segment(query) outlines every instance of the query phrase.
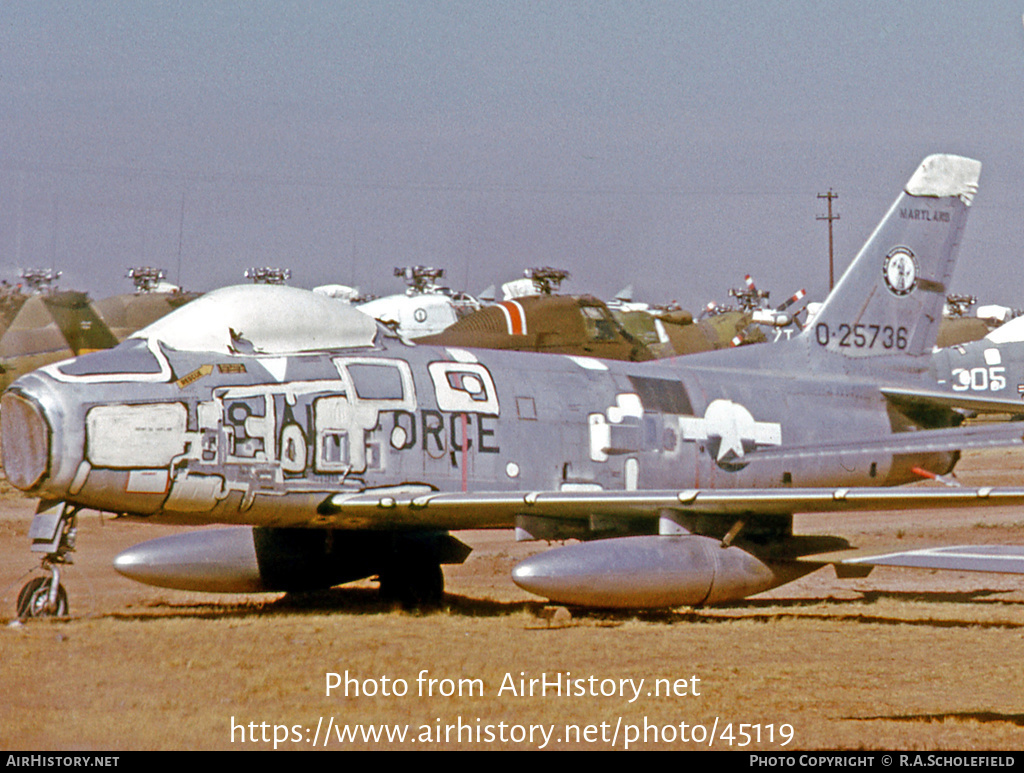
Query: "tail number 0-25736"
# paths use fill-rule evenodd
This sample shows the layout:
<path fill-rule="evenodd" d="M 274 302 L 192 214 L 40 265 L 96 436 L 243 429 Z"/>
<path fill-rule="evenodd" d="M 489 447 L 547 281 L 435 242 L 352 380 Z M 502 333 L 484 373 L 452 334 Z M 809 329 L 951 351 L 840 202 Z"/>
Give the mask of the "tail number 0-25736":
<path fill-rule="evenodd" d="M 821 346 L 828 346 L 833 336 L 837 338 L 839 348 L 846 348 L 870 349 L 879 346 L 886 349 L 895 348 L 899 350 L 906 349 L 908 342 L 907 336 L 909 331 L 904 327 L 883 326 L 875 324 L 854 324 L 840 323 L 835 331 L 831 330 L 827 323 L 819 323 L 815 328 L 817 343 Z"/>

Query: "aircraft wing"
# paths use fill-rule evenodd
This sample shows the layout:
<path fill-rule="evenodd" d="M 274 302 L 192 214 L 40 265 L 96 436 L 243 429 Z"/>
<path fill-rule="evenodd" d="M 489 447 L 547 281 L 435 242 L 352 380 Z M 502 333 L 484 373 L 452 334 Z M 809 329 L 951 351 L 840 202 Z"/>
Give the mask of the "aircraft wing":
<path fill-rule="evenodd" d="M 665 511 L 726 517 L 821 512 L 958 508 L 984 506 L 1018 506 L 1024 503 L 1024 488 L 929 488 L 857 487 L 847 488 L 705 489 L 632 491 L 457 492 L 409 491 L 397 493 L 393 490 L 333 495 L 322 503 L 318 511 L 340 528 L 421 528 L 426 525 L 441 529 L 509 528 L 524 518 L 572 519 L 656 518 Z"/>
<path fill-rule="evenodd" d="M 968 545 L 964 546 L 947 546 L 896 552 L 879 555 L 845 559 L 841 565 L 886 566 L 1018 574 L 1024 574 L 1024 546 L 1016 545 Z"/>
<path fill-rule="evenodd" d="M 409 528 L 427 525 L 442 529 L 508 528 L 530 517 L 570 520 L 656 518 L 663 511 L 730 517 L 818 512 L 927 509 L 1024 504 L 1024 488 L 913 488 L 879 487 L 646 490 L 575 490 L 519 492 L 439 492 L 426 485 L 409 485 L 376 490 L 332 495 L 319 505 L 318 515 L 327 516 L 336 528 Z M 1016 422 L 901 433 L 879 439 L 800 447 L 772 447 L 758 449 L 743 457 L 743 461 L 820 456 L 824 454 L 908 454 L 1024 445 L 1024 429 Z"/>
<path fill-rule="evenodd" d="M 882 387 L 880 390 L 890 402 L 954 409 L 962 409 L 982 413 L 999 413 L 1020 414 L 1024 413 L 1024 401 L 1017 399 L 983 396 L 965 393 L 950 393 L 937 390 L 923 390 L 889 387 Z"/>

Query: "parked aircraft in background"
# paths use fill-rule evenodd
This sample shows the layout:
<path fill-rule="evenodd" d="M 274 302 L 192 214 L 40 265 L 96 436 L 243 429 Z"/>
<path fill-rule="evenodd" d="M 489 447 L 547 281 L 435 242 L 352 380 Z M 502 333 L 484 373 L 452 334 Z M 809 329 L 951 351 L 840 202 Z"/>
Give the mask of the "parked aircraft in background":
<path fill-rule="evenodd" d="M 201 295 L 203 293 L 183 291 L 177 286 L 165 281 L 165 270 L 146 266 L 130 268 L 125 276 L 132 279 L 135 288 L 134 292 L 104 298 L 94 303 L 96 311 L 115 337 L 119 341 Z"/>
<path fill-rule="evenodd" d="M 745 286 L 741 288 L 731 288 L 728 295 L 736 299 L 737 306 L 722 306 L 713 301 L 706 304 L 701 314 L 702 319 L 708 316 L 712 318 L 728 313 L 739 312 L 746 314 L 753 324 L 751 328 L 759 333 L 759 337 L 750 336 L 749 332 L 744 343 L 763 342 L 770 339 L 774 341 L 787 339 L 804 328 L 800 315 L 805 313 L 809 301 L 806 290 L 802 289 L 796 292 L 776 308 L 772 308 L 769 303 L 770 292 L 757 288 L 752 277 L 748 273 L 745 277 Z"/>
<path fill-rule="evenodd" d="M 558 295 L 556 291 L 569 274 L 564 270 L 547 267 L 525 269 L 525 278 L 503 284 L 504 300 L 464 316 L 441 332 L 419 338 L 419 344 L 554 353 L 633 361 L 657 359 L 765 341 L 763 333 L 753 322 L 752 315 L 744 311 L 728 310 L 696 323 L 690 313 L 679 308 L 657 309 L 644 304 L 624 301 L 621 291 L 614 302 L 606 303 L 590 295 Z"/>
<path fill-rule="evenodd" d="M 4 287 L 2 303 L 3 328 L 0 334 L 0 386 L 6 387 L 20 376 L 41 366 L 95 350 L 116 345 L 117 341 L 99 317 L 86 294 L 74 291 L 58 290 L 55 285 L 61 273 L 52 270 L 28 269 L 22 272 L 24 285 Z"/>
<path fill-rule="evenodd" d="M 164 273 L 156 268 L 129 269 L 128 276 L 136 282 L 136 292 L 93 302 L 85 293 L 58 289 L 54 286 L 61 273 L 50 270 L 28 269 L 22 275 L 29 292 L 18 286 L 0 290 L 0 319 L 4 320 L 0 339 L 0 385 L 4 388 L 20 376 L 42 366 L 86 353 L 112 347 L 129 335 L 199 295 L 194 293 L 185 293 L 160 282 Z"/>
<path fill-rule="evenodd" d="M 739 312 L 731 312 L 696 323 L 688 312 L 678 310 L 655 313 L 639 310 L 614 310 L 598 299 L 587 295 L 533 295 L 503 301 L 470 314 L 442 332 L 417 339 L 420 344 L 566 354 L 619 360 L 642 361 L 731 347 L 741 343 L 765 341 L 758 328 L 752 328 L 750 315 Z"/>
<path fill-rule="evenodd" d="M 990 304 L 977 307 L 975 315 L 971 315 L 970 310 L 977 305 L 977 299 L 973 296 L 953 294 L 947 296 L 945 309 L 936 347 L 942 349 L 979 340 L 1008 321 L 1020 315 L 1020 311 L 1005 306 Z"/>
<path fill-rule="evenodd" d="M 936 385 L 934 389 L 904 395 L 900 389 L 888 389 L 889 400 L 903 403 L 905 409 L 918 412 L 954 409 L 966 415 L 987 414 L 1003 414 L 1015 419 L 1024 419 L 1024 317 L 1016 317 L 978 340 L 956 345 L 934 352 L 930 363 L 932 376 Z"/>
<path fill-rule="evenodd" d="M 253 286 L 215 291 L 174 312 L 113 349 L 44 368 L 17 381 L 2 397 L 0 436 L 8 480 L 41 500 L 29 534 L 48 574 L 32 579 L 19 596 L 19 615 L 44 615 L 67 611 L 59 570 L 71 552 L 78 510 L 89 507 L 162 523 L 234 525 L 145 542 L 120 554 L 115 567 L 128 577 L 158 585 L 208 591 L 305 590 L 377 575 L 383 592 L 409 602 L 438 599 L 444 589 L 441 564 L 462 561 L 469 550 L 449 532 L 469 528 L 514 528 L 519 539 L 582 539 L 582 543 L 537 554 L 514 568 L 513 580 L 529 591 L 562 603 L 608 607 L 697 605 L 740 599 L 787 582 L 829 562 L 813 555 L 848 545 L 841 537 L 792 534 L 792 513 L 1024 503 L 1024 489 L 886 488 L 952 469 L 961 449 L 1022 444 L 1020 425 L 957 426 L 961 417 L 952 406 L 915 407 L 938 391 L 928 369 L 944 298 L 981 166 L 975 160 L 933 155 L 923 162 L 827 300 L 812 327 L 787 342 L 642 363 L 580 357 L 407 344 L 365 315 L 327 298 L 287 287 Z M 884 563 L 989 568 L 991 555 L 887 556 Z M 1022 559 L 1011 550 L 1000 567 L 1021 572 Z"/>
<path fill-rule="evenodd" d="M 438 283 L 444 275 L 444 269 L 422 266 L 409 266 L 394 268 L 394 275 L 405 278 L 408 288 L 405 294 L 378 298 L 356 305 L 358 310 L 391 326 L 408 339 L 417 339 L 438 333 L 454 324 L 460 319 L 480 308 L 480 303 L 467 293 L 455 291 Z"/>
<path fill-rule="evenodd" d="M 291 277 L 291 272 L 288 268 L 264 266 L 265 267 L 251 267 L 245 270 L 244 274 L 245 278 L 249 279 L 255 284 L 259 284 L 282 285 L 287 284 Z"/>

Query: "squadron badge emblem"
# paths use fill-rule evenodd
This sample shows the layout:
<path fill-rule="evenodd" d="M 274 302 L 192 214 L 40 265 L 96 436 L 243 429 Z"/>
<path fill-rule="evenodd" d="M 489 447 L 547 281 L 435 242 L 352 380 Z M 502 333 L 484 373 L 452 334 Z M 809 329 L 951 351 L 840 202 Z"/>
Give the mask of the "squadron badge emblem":
<path fill-rule="evenodd" d="M 883 276 L 888 289 L 896 296 L 905 296 L 910 294 L 917 285 L 918 263 L 913 253 L 909 248 L 901 246 L 893 249 L 886 256 L 883 263 Z"/>

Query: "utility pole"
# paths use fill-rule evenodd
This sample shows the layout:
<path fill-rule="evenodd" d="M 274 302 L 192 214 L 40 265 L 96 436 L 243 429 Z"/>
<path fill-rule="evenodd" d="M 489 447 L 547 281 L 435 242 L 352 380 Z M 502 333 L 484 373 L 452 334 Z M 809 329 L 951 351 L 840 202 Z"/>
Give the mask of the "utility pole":
<path fill-rule="evenodd" d="M 829 243 L 829 292 L 834 288 L 834 270 L 833 247 L 833 227 L 832 222 L 841 218 L 838 213 L 833 215 L 832 206 L 832 201 L 839 197 L 830 188 L 827 194 L 818 194 L 818 199 L 827 199 L 827 204 L 828 212 L 827 216 L 817 216 L 815 220 L 824 221 L 828 221 Z"/>

